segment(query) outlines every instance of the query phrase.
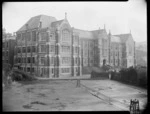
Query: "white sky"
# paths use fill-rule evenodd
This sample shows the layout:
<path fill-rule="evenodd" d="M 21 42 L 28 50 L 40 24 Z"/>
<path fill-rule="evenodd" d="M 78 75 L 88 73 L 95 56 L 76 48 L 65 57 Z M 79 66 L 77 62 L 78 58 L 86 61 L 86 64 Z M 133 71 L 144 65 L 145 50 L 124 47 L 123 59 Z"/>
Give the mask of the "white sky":
<path fill-rule="evenodd" d="M 2 9 L 2 13 L 3 17 L 2 16 L 3 28 L 7 29 L 5 31 L 11 33 L 15 32 L 23 26 L 31 17 L 42 14 L 55 17 L 58 21 L 65 18 L 65 12 L 67 12 L 67 18 L 71 26 L 79 29 L 88 30 L 95 30 L 100 28 L 104 28 L 104 23 L 106 28 L 107 32 L 111 31 L 112 34 L 120 34 L 127 33 L 131 32 L 135 41 L 139 42 L 143 41 L 147 41 L 147 5 L 145 1 L 143 0 L 131 0 L 127 2 L 7 2 L 3 3 Z"/>

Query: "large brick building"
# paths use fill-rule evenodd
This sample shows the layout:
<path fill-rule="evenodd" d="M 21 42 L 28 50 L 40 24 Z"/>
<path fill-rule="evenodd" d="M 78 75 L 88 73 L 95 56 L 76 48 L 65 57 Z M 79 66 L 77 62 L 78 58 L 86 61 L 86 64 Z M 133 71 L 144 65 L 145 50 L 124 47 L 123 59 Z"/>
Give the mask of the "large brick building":
<path fill-rule="evenodd" d="M 3 41 L 2 46 L 3 46 L 2 49 L 2 62 L 8 64 L 12 65 L 10 66 L 13 67 L 14 63 L 15 48 L 16 44 L 16 36 L 9 33 L 7 33 L 4 35 L 3 36 L 2 43 Z"/>
<path fill-rule="evenodd" d="M 15 57 L 15 62 L 20 63 L 22 70 L 32 73 L 36 74 L 37 76 L 53 78 L 54 77 L 77 76 L 81 76 L 83 72 L 84 68 L 94 66 L 98 67 L 103 65 L 103 63 L 107 64 L 111 64 L 113 66 L 123 66 L 127 67 L 130 66 L 134 66 L 134 62 L 130 62 L 127 60 L 134 60 L 134 55 L 130 54 L 134 52 L 134 42 L 131 34 L 126 35 L 111 35 L 111 33 L 107 34 L 105 28 L 92 31 L 87 31 L 78 29 L 71 27 L 69 23 L 65 13 L 65 19 L 61 20 L 57 20 L 53 17 L 44 15 L 40 15 L 33 17 L 24 25 L 16 32 L 17 36 L 17 44 L 16 46 L 17 54 Z M 129 56 L 126 54 L 130 52 Z M 117 56 L 114 55 L 115 52 Z M 128 38 L 121 38 L 126 37 Z M 132 52 L 129 51 L 132 50 Z"/>

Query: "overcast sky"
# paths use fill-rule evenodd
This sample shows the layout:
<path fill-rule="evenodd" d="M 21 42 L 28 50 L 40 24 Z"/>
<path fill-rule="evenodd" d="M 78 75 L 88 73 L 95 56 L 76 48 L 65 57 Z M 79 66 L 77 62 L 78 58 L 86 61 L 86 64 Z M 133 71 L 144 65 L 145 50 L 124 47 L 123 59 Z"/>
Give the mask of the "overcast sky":
<path fill-rule="evenodd" d="M 143 41 L 147 41 L 147 5 L 145 1 L 143 0 L 131 0 L 127 2 L 7 2 L 3 3 L 2 9 L 2 13 L 3 17 L 2 18 L 3 26 L 6 30 L 6 32 L 10 32 L 11 33 L 15 32 L 23 26 L 31 17 L 42 14 L 55 17 L 58 21 L 65 18 L 65 12 L 67 12 L 67 18 L 71 26 L 79 29 L 88 30 L 95 30 L 100 28 L 104 28 L 104 24 L 107 31 L 107 32 L 111 31 L 112 34 L 122 34 L 131 32 L 135 41 L 139 42 Z"/>

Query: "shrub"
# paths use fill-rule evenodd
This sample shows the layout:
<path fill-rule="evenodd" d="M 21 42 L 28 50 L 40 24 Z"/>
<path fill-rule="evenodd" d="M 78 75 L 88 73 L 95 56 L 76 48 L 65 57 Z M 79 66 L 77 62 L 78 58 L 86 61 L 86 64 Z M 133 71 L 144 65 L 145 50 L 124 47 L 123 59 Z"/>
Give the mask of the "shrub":
<path fill-rule="evenodd" d="M 147 69 L 145 68 L 140 67 L 140 68 L 135 69 L 137 70 L 138 81 L 137 81 L 139 86 L 146 87 L 147 85 Z"/>
<path fill-rule="evenodd" d="M 131 67 L 129 68 L 122 68 L 120 71 L 120 73 L 112 73 L 112 79 L 128 83 L 130 83 L 138 85 L 142 87 L 147 87 L 147 69 L 144 67 L 137 67 L 135 68 Z"/>

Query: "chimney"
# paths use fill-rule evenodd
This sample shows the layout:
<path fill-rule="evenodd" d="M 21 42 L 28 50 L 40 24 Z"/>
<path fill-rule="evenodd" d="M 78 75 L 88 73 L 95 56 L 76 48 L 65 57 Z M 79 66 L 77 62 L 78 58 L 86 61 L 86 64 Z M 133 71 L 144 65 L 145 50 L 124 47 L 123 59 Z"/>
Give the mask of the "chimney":
<path fill-rule="evenodd" d="M 42 28 L 42 22 L 40 20 L 39 27 L 40 28 Z"/>
<path fill-rule="evenodd" d="M 26 24 L 26 31 L 28 28 L 28 24 Z"/>

